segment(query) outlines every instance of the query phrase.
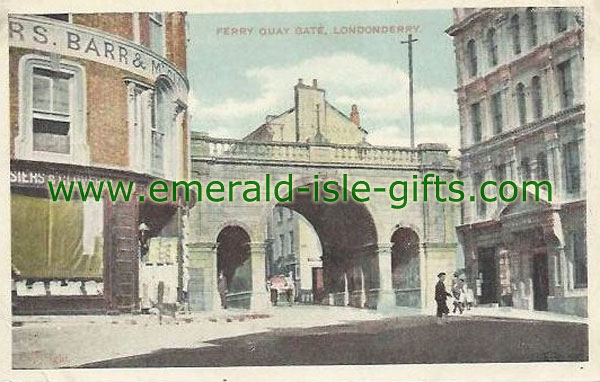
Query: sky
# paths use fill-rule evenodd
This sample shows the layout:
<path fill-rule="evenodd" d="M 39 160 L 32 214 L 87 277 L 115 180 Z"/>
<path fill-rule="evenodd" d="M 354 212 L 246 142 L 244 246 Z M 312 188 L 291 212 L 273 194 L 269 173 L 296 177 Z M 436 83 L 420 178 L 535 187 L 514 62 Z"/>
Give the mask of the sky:
<path fill-rule="evenodd" d="M 188 14 L 188 75 L 191 87 L 189 104 L 192 130 L 204 131 L 215 137 L 241 138 L 262 124 L 268 114 L 278 114 L 294 106 L 293 87 L 301 77 L 309 85 L 315 77 L 320 87 L 325 89 L 327 100 L 337 108 L 349 115 L 352 104 L 358 104 L 362 125 L 369 133 L 367 139 L 371 144 L 409 146 L 407 45 L 399 42 L 407 38 L 407 33 L 350 35 L 333 33 L 349 26 L 419 26 L 418 31 L 412 35 L 420 40 L 413 45 L 414 60 L 415 138 L 417 143 L 433 142 L 446 143 L 455 150 L 459 145 L 459 129 L 456 96 L 456 69 L 452 39 L 444 31 L 452 22 L 452 10 L 424 10 L 417 11 L 326 12 L 312 13 Z M 322 27 L 327 34 L 295 34 L 295 27 Z M 252 33 L 244 35 L 227 35 L 224 28 L 253 28 Z M 279 31 L 283 28 L 291 28 L 287 34 L 260 35 L 261 27 L 268 31 Z"/>

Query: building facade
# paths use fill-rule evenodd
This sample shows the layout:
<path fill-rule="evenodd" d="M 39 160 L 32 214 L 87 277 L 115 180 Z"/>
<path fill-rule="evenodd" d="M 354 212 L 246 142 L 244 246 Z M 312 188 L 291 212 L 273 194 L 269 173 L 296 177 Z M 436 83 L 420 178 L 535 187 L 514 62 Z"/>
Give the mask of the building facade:
<path fill-rule="evenodd" d="M 59 313 L 133 311 L 140 309 L 140 257 L 156 258 L 154 252 L 167 251 L 180 263 L 182 250 L 180 243 L 183 208 L 176 204 L 151 204 L 142 200 L 148 186 L 154 180 L 188 179 L 189 170 L 189 132 L 187 120 L 187 99 L 185 13 L 108 13 L 90 14 L 10 15 L 8 24 L 10 79 L 10 159 L 13 290 L 13 308 L 15 313 Z M 71 200 L 51 201 L 48 181 L 104 182 L 133 182 L 130 201 L 111 200 L 106 193 L 97 201 L 83 198 L 80 192 L 75 191 Z M 183 288 L 180 281 L 173 288 Z"/>
<path fill-rule="evenodd" d="M 267 277 L 275 275 L 287 275 L 291 273 L 295 283 L 295 299 L 300 302 L 310 303 L 319 301 L 323 298 L 322 293 L 323 288 L 322 281 L 323 277 L 322 250 L 318 236 L 308 221 L 301 215 L 286 207 L 279 206 L 274 209 L 272 218 L 268 223 L 267 229 L 270 243 L 267 253 Z"/>
<path fill-rule="evenodd" d="M 489 179 L 500 183 L 509 179 L 520 185 L 525 181 L 550 181 L 551 191 L 541 187 L 539 202 L 531 201 L 536 189 L 530 188 L 511 203 L 498 202 L 494 203 L 465 201 L 461 207 L 461 224 L 456 228 L 465 257 L 465 264 L 471 288 L 477 291 L 479 303 L 507 305 L 522 309 L 551 311 L 585 316 L 587 312 L 586 194 L 585 183 L 585 128 L 583 30 L 583 10 L 576 8 L 530 8 L 467 8 L 454 10 L 454 23 L 446 32 L 454 38 L 457 67 L 457 90 L 461 129 L 461 156 L 460 179 L 464 181 L 467 194 L 478 195 L 480 185 Z"/>

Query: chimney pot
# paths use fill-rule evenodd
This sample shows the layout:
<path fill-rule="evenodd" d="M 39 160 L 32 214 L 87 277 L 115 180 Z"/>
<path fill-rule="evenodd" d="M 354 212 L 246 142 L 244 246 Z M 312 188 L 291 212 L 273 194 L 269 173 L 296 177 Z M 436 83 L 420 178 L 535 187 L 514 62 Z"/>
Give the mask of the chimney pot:
<path fill-rule="evenodd" d="M 298 84 L 301 85 L 303 84 L 303 79 L 301 78 L 298 79 Z"/>
<path fill-rule="evenodd" d="M 317 88 L 318 86 L 318 84 L 317 79 L 313 79 L 313 88 Z"/>
<path fill-rule="evenodd" d="M 353 104 L 351 108 L 350 118 L 351 122 L 355 124 L 358 127 L 360 127 L 360 116 L 357 105 L 355 104 Z"/>

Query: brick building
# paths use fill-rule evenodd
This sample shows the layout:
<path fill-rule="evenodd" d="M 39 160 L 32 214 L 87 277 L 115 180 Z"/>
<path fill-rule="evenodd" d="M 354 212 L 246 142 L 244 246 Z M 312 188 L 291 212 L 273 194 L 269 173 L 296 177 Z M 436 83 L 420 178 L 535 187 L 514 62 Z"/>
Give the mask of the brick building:
<path fill-rule="evenodd" d="M 167 251 L 175 269 L 181 267 L 182 206 L 168 203 L 152 204 L 141 200 L 151 182 L 158 179 L 168 180 L 187 179 L 189 172 L 189 130 L 187 120 L 186 38 L 184 13 L 9 15 L 10 159 L 13 290 L 14 313 L 36 313 L 132 311 L 140 308 L 140 255 L 156 257 L 152 254 Z M 131 201 L 112 201 L 104 194 L 101 201 L 84 201 L 76 194 L 71 201 L 51 201 L 47 181 L 135 181 Z M 172 287 L 181 292 L 182 281 Z"/>
<path fill-rule="evenodd" d="M 454 23 L 447 31 L 454 39 L 458 77 L 458 96 L 461 130 L 461 162 L 460 177 L 465 183 L 465 189 L 477 194 L 482 181 L 493 180 L 499 183 L 509 179 L 520 185 L 527 180 L 549 181 L 552 187 L 552 198 L 542 190 L 540 202 L 523 202 L 521 195 L 512 203 L 463 202 L 462 220 L 457 229 L 464 252 L 466 269 L 473 288 L 479 290 L 479 303 L 507 305 L 530 310 L 546 310 L 571 314 L 587 315 L 586 193 L 585 184 L 585 118 L 583 32 L 582 8 L 530 8 L 467 8 L 454 10 Z"/>

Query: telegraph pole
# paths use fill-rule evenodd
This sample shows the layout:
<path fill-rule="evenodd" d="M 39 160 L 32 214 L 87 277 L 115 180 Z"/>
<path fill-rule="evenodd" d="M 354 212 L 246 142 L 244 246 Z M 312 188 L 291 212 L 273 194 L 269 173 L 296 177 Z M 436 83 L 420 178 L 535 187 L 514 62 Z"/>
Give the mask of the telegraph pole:
<path fill-rule="evenodd" d="M 414 116 L 413 93 L 413 66 L 412 59 L 413 55 L 412 50 L 412 43 L 418 41 L 418 39 L 412 39 L 412 34 L 408 34 L 408 40 L 404 41 L 401 41 L 401 44 L 408 44 L 408 54 L 409 76 L 409 110 L 410 132 L 410 142 L 411 148 L 415 148 L 414 120 Z"/>

